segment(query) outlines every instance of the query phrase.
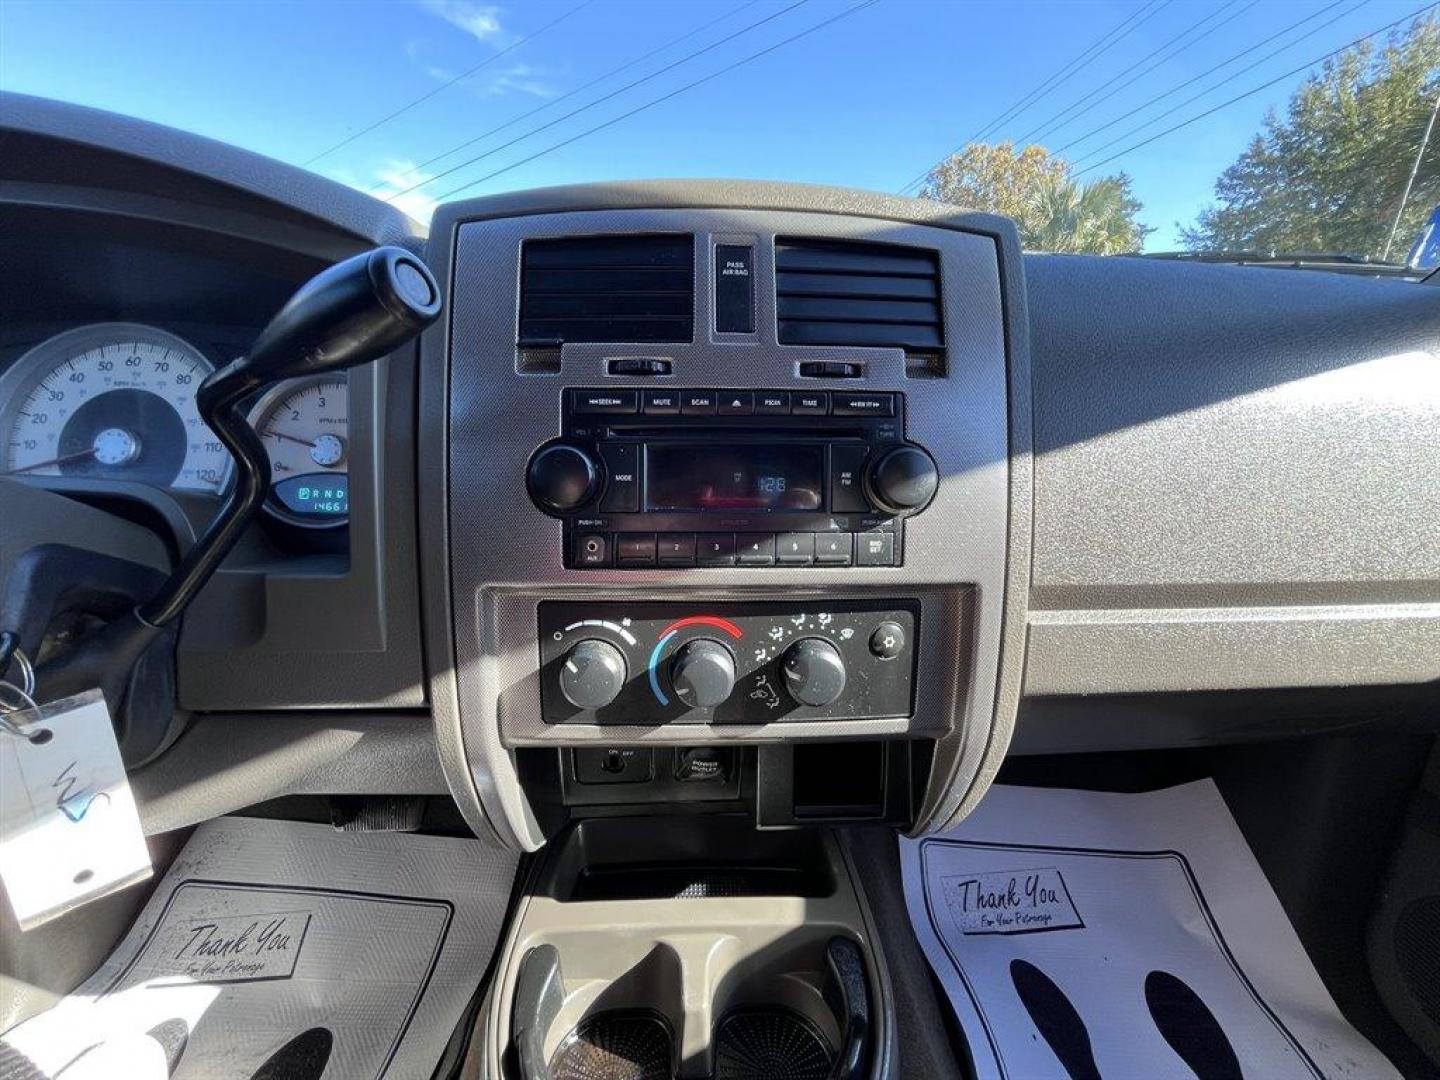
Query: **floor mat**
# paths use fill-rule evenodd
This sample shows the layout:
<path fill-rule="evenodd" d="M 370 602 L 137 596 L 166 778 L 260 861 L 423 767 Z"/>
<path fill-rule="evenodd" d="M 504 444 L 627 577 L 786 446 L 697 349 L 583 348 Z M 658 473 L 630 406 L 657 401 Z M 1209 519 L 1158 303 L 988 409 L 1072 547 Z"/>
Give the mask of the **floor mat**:
<path fill-rule="evenodd" d="M 53 1008 L 4 1035 L 7 1064 L 21 1054 L 40 1077 L 215 1078 L 293 1080 L 429 1076 L 490 959 L 503 921 L 516 867 L 515 857 L 474 840 L 384 833 L 341 833 L 327 826 L 250 818 L 222 818 L 198 827 L 124 940 L 91 979 Z"/>
<path fill-rule="evenodd" d="M 1342 1019 L 1212 782 L 1204 781 L 1152 793 L 1126 794 L 995 786 L 962 826 L 939 836 L 900 842 L 906 900 L 917 937 L 944 987 L 969 1043 L 977 1078 L 1128 1078 L 1353 1077 L 1374 1080 L 1399 1076 L 1389 1062 Z"/>

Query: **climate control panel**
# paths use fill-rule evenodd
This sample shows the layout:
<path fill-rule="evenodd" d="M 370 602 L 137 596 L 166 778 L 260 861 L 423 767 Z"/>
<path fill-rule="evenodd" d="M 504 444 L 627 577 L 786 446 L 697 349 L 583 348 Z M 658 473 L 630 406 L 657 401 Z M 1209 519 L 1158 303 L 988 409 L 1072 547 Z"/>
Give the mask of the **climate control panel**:
<path fill-rule="evenodd" d="M 639 725 L 686 723 L 745 725 L 831 719 L 901 718 L 911 716 L 919 605 L 911 602 L 841 600 L 806 602 L 729 602 L 698 606 L 675 603 L 545 602 L 539 605 L 540 668 L 544 722 Z"/>

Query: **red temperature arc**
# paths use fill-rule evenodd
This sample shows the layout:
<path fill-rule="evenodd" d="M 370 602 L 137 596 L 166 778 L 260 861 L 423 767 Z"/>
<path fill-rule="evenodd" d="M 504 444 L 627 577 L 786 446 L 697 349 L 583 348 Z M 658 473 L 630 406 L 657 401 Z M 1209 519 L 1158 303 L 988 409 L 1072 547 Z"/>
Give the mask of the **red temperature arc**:
<path fill-rule="evenodd" d="M 726 619 L 715 616 L 705 615 L 697 615 L 679 619 L 666 626 L 658 636 L 663 638 L 672 631 L 694 625 L 706 625 L 722 630 L 737 640 L 743 637 L 743 631 L 734 623 Z"/>

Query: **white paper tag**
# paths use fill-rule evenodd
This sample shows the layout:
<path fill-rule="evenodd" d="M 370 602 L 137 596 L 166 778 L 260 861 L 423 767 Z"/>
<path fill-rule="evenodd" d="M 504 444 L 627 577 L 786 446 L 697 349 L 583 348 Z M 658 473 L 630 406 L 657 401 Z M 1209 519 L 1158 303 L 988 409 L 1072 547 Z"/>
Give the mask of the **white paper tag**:
<path fill-rule="evenodd" d="M 9 729 L 0 733 L 0 873 L 21 930 L 28 930 L 82 904 L 151 876 L 152 866 L 104 697 L 95 690 L 30 710 L 6 714 Z"/>

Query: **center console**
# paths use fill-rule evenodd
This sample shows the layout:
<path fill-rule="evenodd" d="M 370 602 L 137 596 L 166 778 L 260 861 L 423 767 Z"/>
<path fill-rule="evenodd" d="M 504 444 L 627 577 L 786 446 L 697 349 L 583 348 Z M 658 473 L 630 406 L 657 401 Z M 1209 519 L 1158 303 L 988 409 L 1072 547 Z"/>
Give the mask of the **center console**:
<path fill-rule="evenodd" d="M 429 261 L 449 281 L 449 317 L 422 342 L 420 483 L 423 550 L 444 555 L 423 568 L 432 703 L 441 758 L 456 799 L 475 827 L 510 845 L 534 850 L 569 826 L 600 816 L 671 809 L 744 815 L 761 828 L 845 820 L 885 821 L 919 833 L 943 827 L 976 800 L 1003 757 L 1018 695 L 1028 543 L 1028 396 L 1023 299 L 1015 234 L 1006 221 L 910 201 L 791 186 L 675 183 L 557 189 L 442 206 L 433 227 Z"/>

